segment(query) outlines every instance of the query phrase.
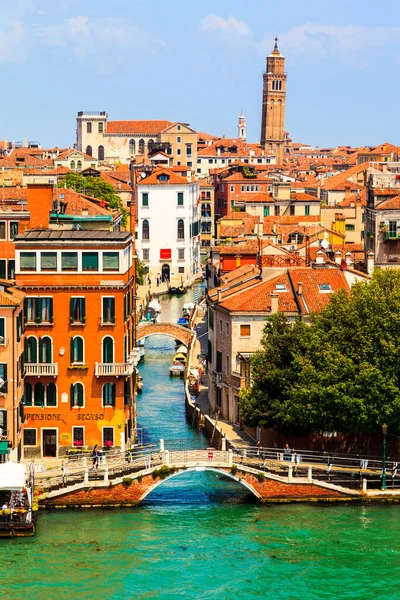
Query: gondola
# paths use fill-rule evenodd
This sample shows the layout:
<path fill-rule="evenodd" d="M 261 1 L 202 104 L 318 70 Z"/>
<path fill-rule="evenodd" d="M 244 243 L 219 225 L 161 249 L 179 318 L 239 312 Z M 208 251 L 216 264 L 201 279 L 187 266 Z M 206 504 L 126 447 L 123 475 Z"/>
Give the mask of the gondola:
<path fill-rule="evenodd" d="M 170 295 L 175 295 L 180 296 L 186 293 L 187 289 L 187 288 L 181 285 L 182 286 L 176 287 L 170 287 L 168 291 Z"/>

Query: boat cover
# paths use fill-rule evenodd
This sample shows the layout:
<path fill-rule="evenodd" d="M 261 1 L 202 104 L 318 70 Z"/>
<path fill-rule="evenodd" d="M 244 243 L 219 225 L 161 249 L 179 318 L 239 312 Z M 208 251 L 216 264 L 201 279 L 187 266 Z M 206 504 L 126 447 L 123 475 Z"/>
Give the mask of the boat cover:
<path fill-rule="evenodd" d="M 20 490 L 26 486 L 26 468 L 24 464 L 9 461 L 5 463 L 0 463 L 0 490 Z"/>

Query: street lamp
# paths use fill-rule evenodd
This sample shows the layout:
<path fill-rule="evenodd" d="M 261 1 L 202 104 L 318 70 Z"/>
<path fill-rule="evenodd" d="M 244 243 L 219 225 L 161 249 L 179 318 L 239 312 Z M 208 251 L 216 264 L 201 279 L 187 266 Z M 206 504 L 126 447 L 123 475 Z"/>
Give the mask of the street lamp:
<path fill-rule="evenodd" d="M 386 479 L 386 445 L 387 425 L 385 424 L 382 425 L 383 441 L 383 457 L 382 478 L 382 485 L 381 489 L 383 490 L 387 490 Z"/>

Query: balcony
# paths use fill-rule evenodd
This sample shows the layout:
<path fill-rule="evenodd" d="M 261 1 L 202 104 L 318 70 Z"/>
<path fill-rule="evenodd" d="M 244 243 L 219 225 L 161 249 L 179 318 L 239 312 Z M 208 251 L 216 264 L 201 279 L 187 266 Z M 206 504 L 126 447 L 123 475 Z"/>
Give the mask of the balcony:
<path fill-rule="evenodd" d="M 129 362 L 125 363 L 95 363 L 95 373 L 96 377 L 105 376 L 113 376 L 117 377 L 122 376 L 128 376 L 132 375 L 134 368 L 133 362 Z"/>
<path fill-rule="evenodd" d="M 384 236 L 385 240 L 393 240 L 400 239 L 400 230 L 396 230 L 398 231 L 384 231 Z"/>
<path fill-rule="evenodd" d="M 236 389 L 240 389 L 246 386 L 246 377 L 240 375 L 240 373 L 232 371 L 231 377 L 232 387 Z"/>
<path fill-rule="evenodd" d="M 38 377 L 45 376 L 49 376 L 56 377 L 58 374 L 58 363 L 25 363 L 25 376 L 34 376 Z"/>

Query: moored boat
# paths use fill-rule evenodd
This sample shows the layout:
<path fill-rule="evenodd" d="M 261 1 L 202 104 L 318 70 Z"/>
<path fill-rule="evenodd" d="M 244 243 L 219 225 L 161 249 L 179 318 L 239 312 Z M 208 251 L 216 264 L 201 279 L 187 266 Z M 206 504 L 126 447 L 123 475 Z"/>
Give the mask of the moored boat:
<path fill-rule="evenodd" d="M 174 361 L 169 370 L 170 376 L 181 376 L 183 377 L 185 369 L 185 366 L 180 362 L 176 362 Z"/>

